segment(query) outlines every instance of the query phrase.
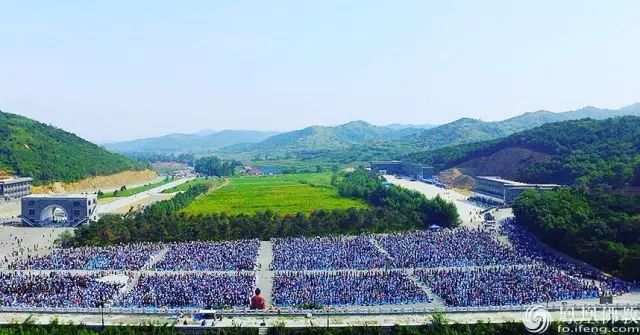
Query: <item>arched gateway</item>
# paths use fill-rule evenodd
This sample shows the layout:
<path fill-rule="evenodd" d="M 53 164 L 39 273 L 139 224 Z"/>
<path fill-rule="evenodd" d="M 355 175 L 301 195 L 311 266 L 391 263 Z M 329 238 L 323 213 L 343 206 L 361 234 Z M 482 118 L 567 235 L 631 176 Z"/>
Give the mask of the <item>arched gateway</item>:
<path fill-rule="evenodd" d="M 97 199 L 95 195 L 30 195 L 21 198 L 21 218 L 24 225 L 44 227 L 50 226 L 69 227 L 74 227 L 88 223 L 95 218 L 97 203 Z"/>

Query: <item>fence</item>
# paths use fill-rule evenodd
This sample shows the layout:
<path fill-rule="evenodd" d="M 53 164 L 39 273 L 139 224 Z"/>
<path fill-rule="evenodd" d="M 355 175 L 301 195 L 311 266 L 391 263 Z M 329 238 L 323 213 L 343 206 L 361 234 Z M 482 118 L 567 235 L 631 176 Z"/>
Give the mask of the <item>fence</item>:
<path fill-rule="evenodd" d="M 434 312 L 453 313 L 473 313 L 525 311 L 530 305 L 518 305 L 516 306 L 494 306 L 472 307 L 445 307 L 441 308 L 433 307 L 388 306 L 366 307 L 335 307 L 320 309 L 273 308 L 268 310 L 252 310 L 241 308 L 218 310 L 219 313 L 228 316 L 267 316 L 272 315 L 303 316 L 308 314 L 319 315 L 384 315 L 425 314 Z M 53 308 L 39 307 L 28 307 L 0 306 L 0 312 L 23 313 L 62 314 L 102 314 L 101 308 L 91 308 L 57 307 Z M 104 314 L 156 315 L 173 315 L 198 313 L 199 309 L 191 308 L 140 308 L 104 307 Z M 640 310 L 640 303 L 635 304 L 615 304 L 599 305 L 593 304 L 589 305 L 577 304 L 555 304 L 543 305 L 549 311 L 567 310 L 572 308 L 577 309 L 601 308 L 606 307 L 612 309 L 631 309 Z"/>

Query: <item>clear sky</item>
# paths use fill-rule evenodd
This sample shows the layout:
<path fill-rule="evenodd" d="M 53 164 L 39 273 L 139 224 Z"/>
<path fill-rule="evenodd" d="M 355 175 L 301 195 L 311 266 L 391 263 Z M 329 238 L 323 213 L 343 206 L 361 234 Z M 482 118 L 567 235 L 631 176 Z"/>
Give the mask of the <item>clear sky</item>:
<path fill-rule="evenodd" d="M 567 111 L 589 105 L 607 108 L 617 108 L 640 101 L 640 1 L 565 1 L 551 0 L 517 1 L 376 1 L 369 0 L 273 1 L 8 1 L 0 0 L 0 109 L 49 123 L 95 141 L 118 140 L 205 129 L 246 129 L 289 130 L 315 124 L 332 125 L 360 119 L 376 124 L 401 123 L 444 123 L 462 117 L 496 120 L 535 110 Z"/>

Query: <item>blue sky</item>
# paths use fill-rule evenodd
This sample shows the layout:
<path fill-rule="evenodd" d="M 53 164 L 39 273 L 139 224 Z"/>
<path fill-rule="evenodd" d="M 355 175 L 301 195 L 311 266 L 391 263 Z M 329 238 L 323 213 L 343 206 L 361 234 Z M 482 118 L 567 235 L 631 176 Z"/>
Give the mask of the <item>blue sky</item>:
<path fill-rule="evenodd" d="M 444 123 L 466 116 L 492 121 L 535 110 L 567 111 L 589 105 L 607 108 L 617 108 L 640 101 L 640 1 L 312 1 L 235 1 L 0 1 L 0 109 L 50 123 L 94 141 L 117 140 L 204 129 L 247 129 L 288 130 L 315 124 L 332 125 L 360 119 L 376 124 L 401 123 Z"/>

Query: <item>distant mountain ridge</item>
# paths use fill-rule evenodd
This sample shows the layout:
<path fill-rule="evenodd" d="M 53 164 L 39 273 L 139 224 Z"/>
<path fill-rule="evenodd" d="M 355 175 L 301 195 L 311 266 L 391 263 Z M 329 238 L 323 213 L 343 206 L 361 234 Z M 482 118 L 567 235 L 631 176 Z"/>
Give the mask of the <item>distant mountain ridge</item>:
<path fill-rule="evenodd" d="M 202 154 L 212 153 L 217 149 L 227 146 L 242 143 L 252 143 L 261 141 L 277 133 L 278 132 L 246 130 L 223 130 L 219 131 L 209 130 L 204 130 L 193 134 L 172 134 L 156 137 L 147 138 L 128 141 L 102 144 L 106 149 L 120 153 L 137 152 L 145 152 L 165 154 L 179 154 L 183 153 Z"/>
<path fill-rule="evenodd" d="M 485 121 L 469 118 L 462 118 L 447 124 L 437 126 L 392 124 L 385 126 L 376 126 L 363 121 L 354 121 L 336 126 L 311 126 L 303 129 L 280 133 L 253 131 L 226 131 L 216 132 L 205 130 L 195 134 L 178 134 L 103 145 L 108 149 L 117 152 L 151 152 L 167 154 L 192 153 L 204 155 L 211 154 L 240 159 L 258 158 L 263 159 L 272 159 L 291 158 L 325 160 L 342 163 L 375 159 L 398 158 L 408 153 L 436 149 L 448 146 L 502 138 L 521 131 L 534 128 L 547 123 L 586 118 L 601 119 L 624 115 L 640 115 L 640 102 L 617 110 L 601 109 L 589 106 L 577 110 L 559 113 L 541 110 L 527 113 L 500 121 Z"/>
<path fill-rule="evenodd" d="M 640 116 L 640 102 L 617 110 L 601 109 L 589 106 L 578 110 L 559 113 L 543 111 L 530 112 L 500 121 L 489 122 L 476 119 L 463 118 L 450 123 L 429 129 L 408 137 L 403 140 L 405 144 L 424 150 L 435 149 L 452 145 L 481 141 L 505 137 L 517 132 L 537 127 L 548 123 L 587 118 L 599 120 L 617 116 L 630 115 Z"/>
<path fill-rule="evenodd" d="M 360 120 L 336 126 L 313 126 L 272 136 L 260 142 L 248 145 L 237 145 L 226 147 L 219 151 L 223 153 L 236 153 L 249 152 L 254 154 L 275 155 L 295 155 L 302 152 L 315 151 L 328 151 L 348 148 L 352 145 L 373 142 L 382 142 L 396 140 L 413 134 L 421 130 L 416 128 L 408 128 L 394 129 L 383 126 L 376 126 Z"/>
<path fill-rule="evenodd" d="M 36 184 L 46 183 L 56 181 L 70 182 L 97 175 L 106 175 L 132 169 L 144 169 L 145 165 L 115 153 L 110 152 L 73 134 L 49 125 L 18 115 L 0 112 L 0 170 L 6 174 L 33 177 Z"/>

